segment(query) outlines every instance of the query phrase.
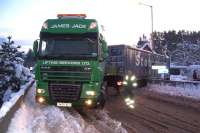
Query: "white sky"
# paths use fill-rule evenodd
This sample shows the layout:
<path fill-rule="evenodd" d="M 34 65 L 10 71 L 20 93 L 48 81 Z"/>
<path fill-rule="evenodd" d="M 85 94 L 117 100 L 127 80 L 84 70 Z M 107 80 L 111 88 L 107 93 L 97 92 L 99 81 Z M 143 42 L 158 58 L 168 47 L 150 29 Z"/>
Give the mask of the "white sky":
<path fill-rule="evenodd" d="M 124 43 L 129 45 L 136 44 L 139 38 L 143 34 L 149 35 L 151 31 L 151 16 L 150 8 L 146 6 L 140 5 L 137 3 L 141 2 L 152 5 L 154 12 L 154 30 L 158 31 L 179 30 L 194 30 L 198 31 L 200 28 L 200 17 L 197 16 L 200 11 L 200 0 L 83 0 L 28 0 L 10 0 L 6 5 L 6 0 L 2 0 L 4 2 L 2 5 L 4 10 L 0 14 L 0 35 L 3 34 L 5 35 L 12 34 L 13 38 L 20 40 L 29 40 L 31 44 L 25 47 L 32 47 L 32 42 L 33 41 L 38 38 L 40 29 L 44 21 L 49 18 L 56 18 L 57 13 L 86 13 L 89 18 L 94 18 L 98 20 L 105 28 L 106 32 L 106 39 L 109 45 L 116 44 Z M 0 10 L 1 8 L 1 1 L 0 2 Z"/>

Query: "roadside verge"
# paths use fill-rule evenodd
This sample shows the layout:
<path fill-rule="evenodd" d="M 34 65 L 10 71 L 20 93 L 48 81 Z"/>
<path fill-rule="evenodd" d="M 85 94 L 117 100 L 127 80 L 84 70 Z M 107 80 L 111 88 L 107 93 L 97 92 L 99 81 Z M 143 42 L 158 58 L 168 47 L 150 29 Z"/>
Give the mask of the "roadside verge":
<path fill-rule="evenodd" d="M 27 83 L 25 85 L 21 86 L 21 88 L 19 92 L 16 92 L 19 94 L 13 97 L 7 102 L 5 102 L 2 106 L 0 110 L 0 133 L 6 133 L 7 130 L 10 122 L 15 113 L 18 109 L 20 106 L 20 104 L 24 98 L 29 89 L 33 84 L 34 83 L 34 79 L 31 80 Z"/>

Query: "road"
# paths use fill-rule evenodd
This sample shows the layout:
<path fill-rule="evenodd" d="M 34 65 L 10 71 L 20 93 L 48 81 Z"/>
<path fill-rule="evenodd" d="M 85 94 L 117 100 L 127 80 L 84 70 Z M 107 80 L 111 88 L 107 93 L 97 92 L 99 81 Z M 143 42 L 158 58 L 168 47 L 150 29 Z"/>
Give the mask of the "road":
<path fill-rule="evenodd" d="M 106 105 L 106 109 L 111 118 L 115 119 L 122 122 L 122 125 L 126 128 L 129 133 L 199 133 L 200 131 L 200 111 L 190 108 L 161 100 L 146 96 L 141 93 L 140 93 L 134 98 L 135 100 L 135 108 L 133 109 L 128 108 L 125 104 L 124 100 L 121 96 L 109 97 L 108 101 Z"/>
<path fill-rule="evenodd" d="M 42 132 L 47 133 L 53 133 L 58 130 L 61 133 L 65 133 L 67 132 L 74 133 L 125 133 L 128 131 L 130 133 L 200 133 L 200 110 L 184 106 L 184 104 L 178 105 L 171 102 L 167 102 L 165 97 L 165 101 L 148 95 L 149 94 L 144 95 L 144 92 L 138 92 L 134 98 L 135 102 L 135 106 L 133 109 L 129 108 L 126 105 L 122 96 L 109 96 L 104 110 L 88 110 L 82 114 L 73 109 L 63 109 L 53 106 L 46 106 L 38 105 L 35 101 L 35 86 L 33 86 L 28 93 L 24 100 L 15 114 L 9 126 L 8 133 L 38 133 Z"/>

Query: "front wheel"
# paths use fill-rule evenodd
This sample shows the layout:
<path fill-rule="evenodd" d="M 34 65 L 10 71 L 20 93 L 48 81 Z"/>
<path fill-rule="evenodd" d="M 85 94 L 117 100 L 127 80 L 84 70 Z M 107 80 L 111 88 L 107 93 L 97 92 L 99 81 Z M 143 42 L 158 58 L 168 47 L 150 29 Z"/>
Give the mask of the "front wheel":
<path fill-rule="evenodd" d="M 97 100 L 97 108 L 102 109 L 104 108 L 106 101 L 106 93 L 107 85 L 105 82 L 102 86 L 100 94 Z"/>

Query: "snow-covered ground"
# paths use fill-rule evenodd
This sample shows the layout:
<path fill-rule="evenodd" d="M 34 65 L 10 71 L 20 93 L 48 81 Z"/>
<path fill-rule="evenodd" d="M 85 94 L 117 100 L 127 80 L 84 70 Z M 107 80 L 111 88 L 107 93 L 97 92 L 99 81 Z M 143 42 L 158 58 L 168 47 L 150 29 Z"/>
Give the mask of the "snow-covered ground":
<path fill-rule="evenodd" d="M 95 127 L 93 124 L 89 123 L 86 122 L 79 113 L 72 109 L 62 109 L 55 106 L 50 106 L 40 105 L 35 102 L 35 84 L 30 90 L 25 98 L 25 99 L 21 106 L 17 111 L 12 119 L 10 124 L 9 126 L 8 133 L 58 133 L 56 132 L 63 133 L 99 133 L 99 132 Z M 111 124 L 113 128 L 116 128 L 117 133 L 127 133 L 125 129 L 123 129 L 120 122 L 117 122 L 109 118 L 105 111 L 103 111 L 103 110 L 97 113 L 99 117 L 108 122 L 102 122 L 106 124 Z"/>
<path fill-rule="evenodd" d="M 190 86 L 186 87 L 178 87 L 165 85 L 151 84 L 149 85 L 148 86 L 148 90 L 153 91 L 160 93 L 167 94 L 173 96 L 177 96 L 186 97 L 198 100 L 200 100 L 200 87 L 194 87 Z"/>
<path fill-rule="evenodd" d="M 4 97 L 9 97 L 9 100 L 5 100 L 5 101 L 1 107 L 0 110 L 0 119 L 6 115 L 7 113 L 13 106 L 22 95 L 24 95 L 25 92 L 28 87 L 33 81 L 33 80 L 32 78 L 29 82 L 22 86 L 21 85 L 20 91 L 19 91 L 15 93 L 14 93 L 7 91 L 7 95 L 8 95 L 10 96 L 6 96 Z"/>

